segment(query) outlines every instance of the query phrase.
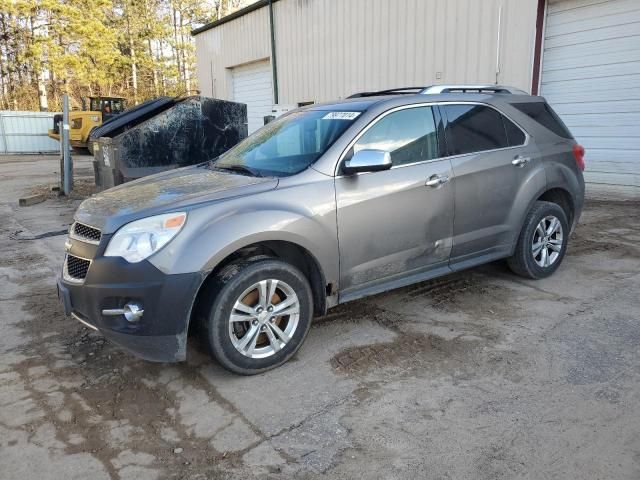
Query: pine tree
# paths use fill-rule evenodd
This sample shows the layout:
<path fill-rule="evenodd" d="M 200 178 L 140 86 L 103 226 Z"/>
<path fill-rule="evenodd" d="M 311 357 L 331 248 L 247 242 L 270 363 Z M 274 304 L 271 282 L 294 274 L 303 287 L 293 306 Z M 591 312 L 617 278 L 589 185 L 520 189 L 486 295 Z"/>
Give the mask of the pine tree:
<path fill-rule="evenodd" d="M 195 90 L 195 49 L 191 31 L 194 27 L 223 16 L 251 2 L 245 0 L 0 0 L 0 109 L 49 110 L 60 111 L 61 93 L 69 93 L 72 108 L 82 108 L 83 99 L 89 96 L 108 95 L 125 97 L 130 105 L 161 95 L 178 95 Z"/>

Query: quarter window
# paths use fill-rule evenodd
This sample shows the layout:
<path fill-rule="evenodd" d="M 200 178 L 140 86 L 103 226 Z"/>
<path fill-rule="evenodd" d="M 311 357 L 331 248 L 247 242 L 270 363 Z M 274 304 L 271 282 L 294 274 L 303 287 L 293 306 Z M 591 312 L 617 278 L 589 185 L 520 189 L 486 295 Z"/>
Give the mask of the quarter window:
<path fill-rule="evenodd" d="M 525 140 L 525 135 L 522 130 L 506 117 L 502 115 L 502 118 L 506 132 L 509 146 L 519 146 L 524 144 Z"/>
<path fill-rule="evenodd" d="M 438 145 L 435 121 L 431 107 L 416 107 L 400 110 L 386 115 L 363 134 L 353 147 L 353 152 L 366 149 L 375 149 L 390 152 L 393 166 L 418 162 L 438 158 Z"/>
<path fill-rule="evenodd" d="M 550 130 L 557 135 L 564 138 L 571 139 L 573 137 L 563 122 L 549 105 L 545 102 L 529 102 L 527 103 L 515 103 L 511 105 L 519 110 L 541 125 Z"/>
<path fill-rule="evenodd" d="M 460 104 L 462 105 L 445 105 L 444 109 L 448 120 L 447 135 L 447 143 L 451 154 L 456 155 L 508 147 L 509 143 L 501 114 L 492 108 L 480 105 Z"/>

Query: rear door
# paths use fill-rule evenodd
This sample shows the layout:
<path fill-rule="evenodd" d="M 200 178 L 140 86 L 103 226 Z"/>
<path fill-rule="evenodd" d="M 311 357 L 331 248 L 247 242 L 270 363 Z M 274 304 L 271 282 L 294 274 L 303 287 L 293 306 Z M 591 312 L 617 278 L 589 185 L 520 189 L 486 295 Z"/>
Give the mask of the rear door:
<path fill-rule="evenodd" d="M 452 264 L 475 259 L 480 256 L 500 256 L 509 250 L 519 225 L 514 223 L 510 215 L 518 191 L 536 162 L 540 162 L 538 150 L 528 139 L 524 131 L 512 121 L 490 106 L 481 104 L 461 103 L 441 105 L 441 109 L 447 121 L 446 130 L 447 149 L 450 155 L 454 175 L 455 207 L 455 216 L 451 257 Z"/>
<path fill-rule="evenodd" d="M 376 149 L 390 152 L 393 165 L 391 170 L 336 177 L 336 191 L 342 296 L 397 278 L 402 278 L 440 267 L 448 269 L 453 223 L 453 191 L 451 187 L 451 163 L 441 156 L 434 112 L 431 106 L 412 106 L 388 113 L 380 118 L 359 137 L 350 153 L 363 149 Z"/>

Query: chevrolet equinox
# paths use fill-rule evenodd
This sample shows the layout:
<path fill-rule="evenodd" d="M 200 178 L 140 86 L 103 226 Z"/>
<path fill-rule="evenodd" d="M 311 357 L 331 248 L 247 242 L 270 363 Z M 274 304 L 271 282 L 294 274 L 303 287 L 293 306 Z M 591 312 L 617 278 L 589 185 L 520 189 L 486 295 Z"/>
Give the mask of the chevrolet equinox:
<path fill-rule="evenodd" d="M 221 156 L 205 163 L 149 176 L 97 194 L 80 204 L 71 226 L 58 291 L 66 313 L 136 355 L 152 361 L 178 361 L 186 359 L 187 333 L 192 322 L 221 366 L 240 374 L 255 374 L 283 364 L 300 348 L 314 317 L 339 304 L 506 257 L 514 273 L 534 280 L 549 276 L 561 265 L 569 237 L 581 214 L 584 197 L 584 151 L 544 99 L 507 87 L 492 85 L 458 85 L 365 92 L 337 102 L 304 107 L 288 113 L 266 125 Z"/>

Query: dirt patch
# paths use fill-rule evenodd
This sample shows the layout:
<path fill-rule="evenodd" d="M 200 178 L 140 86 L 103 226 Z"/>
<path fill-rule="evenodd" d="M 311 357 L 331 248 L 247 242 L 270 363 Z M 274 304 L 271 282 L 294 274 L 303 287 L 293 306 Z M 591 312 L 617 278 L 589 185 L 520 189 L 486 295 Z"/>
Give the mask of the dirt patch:
<path fill-rule="evenodd" d="M 567 251 L 568 255 L 584 255 L 602 252 L 606 252 L 624 257 L 640 258 L 640 201 L 605 202 L 593 200 L 588 200 L 585 205 L 582 218 L 569 242 Z"/>
<path fill-rule="evenodd" d="M 339 372 L 364 374 L 370 370 L 405 364 L 411 364 L 416 367 L 431 361 L 436 362 L 438 358 L 453 357 L 456 353 L 460 353 L 469 342 L 452 340 L 448 341 L 440 337 L 432 335 L 417 333 L 409 334 L 399 334 L 395 341 L 356 347 L 350 347 L 335 355 L 331 360 L 332 367 Z"/>
<path fill-rule="evenodd" d="M 469 333 L 463 333 L 449 339 L 435 335 L 416 332 L 399 332 L 394 341 L 344 349 L 331 359 L 332 368 L 339 373 L 360 378 L 371 378 L 368 374 L 375 373 L 376 378 L 382 374 L 385 378 L 415 376 L 450 377 L 454 383 L 488 375 L 499 375 L 515 383 L 522 381 L 521 371 L 526 366 L 522 352 L 500 349 L 495 348 L 499 336 L 482 336 Z"/>
<path fill-rule="evenodd" d="M 314 325 L 322 324 L 332 322 L 357 323 L 367 319 L 388 328 L 394 328 L 403 320 L 401 316 L 389 312 L 376 306 L 365 299 L 340 305 L 330 310 L 328 314 L 322 317 L 315 318 L 313 321 Z"/>
<path fill-rule="evenodd" d="M 64 196 L 60 190 L 58 184 L 42 184 L 34 186 L 29 190 L 29 195 L 43 195 L 48 199 L 52 200 L 65 201 L 83 200 L 98 192 L 98 189 L 95 184 L 93 178 L 87 177 L 82 177 L 80 178 L 75 178 L 73 188 L 69 196 Z"/>
<path fill-rule="evenodd" d="M 337 372 L 354 376 L 364 376 L 370 373 L 381 370 L 386 371 L 386 376 L 412 374 L 420 370 L 441 374 L 452 374 L 477 368 L 479 361 L 477 357 L 480 350 L 489 348 L 499 341 L 499 336 L 484 322 L 467 323 L 462 326 L 433 319 L 426 324 L 424 322 L 412 323 L 412 317 L 359 301 L 340 307 L 337 315 L 323 318 L 322 321 L 353 322 L 372 321 L 393 331 L 396 335 L 393 341 L 349 347 L 336 354 L 330 361 L 332 368 Z M 456 280 L 452 282 L 435 282 L 435 287 L 451 288 L 451 285 L 467 285 Z M 489 354 L 484 354 L 482 362 L 489 363 L 494 361 Z M 424 327 L 440 331 L 442 335 L 424 332 Z M 510 352 L 502 352 L 505 358 L 509 357 Z M 419 291 L 429 287 L 425 284 Z"/>

